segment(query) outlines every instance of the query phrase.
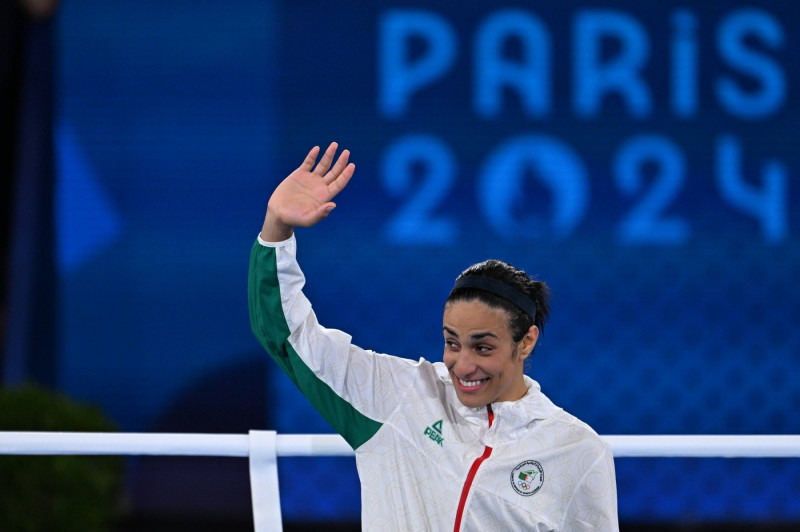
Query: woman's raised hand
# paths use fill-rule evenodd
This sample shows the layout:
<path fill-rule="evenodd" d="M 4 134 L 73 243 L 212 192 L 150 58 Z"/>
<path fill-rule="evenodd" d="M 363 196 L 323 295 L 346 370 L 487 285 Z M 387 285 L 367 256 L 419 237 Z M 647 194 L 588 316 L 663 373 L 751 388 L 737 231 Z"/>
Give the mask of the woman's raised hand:
<path fill-rule="evenodd" d="M 337 205 L 331 201 L 346 186 L 353 174 L 356 165 L 348 162 L 350 151 L 344 150 L 332 166 L 338 145 L 333 141 L 317 163 L 320 148 L 316 146 L 312 148 L 301 165 L 279 184 L 273 193 L 268 204 L 267 212 L 261 234 L 261 239 L 274 242 L 284 240 L 291 235 L 294 227 L 311 227 L 327 216 Z"/>

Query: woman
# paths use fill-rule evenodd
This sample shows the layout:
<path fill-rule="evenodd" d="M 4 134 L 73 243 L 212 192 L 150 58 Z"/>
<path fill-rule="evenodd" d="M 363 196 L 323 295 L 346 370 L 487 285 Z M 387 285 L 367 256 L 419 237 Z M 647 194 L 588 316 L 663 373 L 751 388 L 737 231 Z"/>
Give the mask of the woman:
<path fill-rule="evenodd" d="M 355 169 L 345 149 L 332 166 L 338 145 L 332 142 L 318 163 L 319 147 L 312 148 L 302 165 L 281 183 L 270 198 L 262 231 L 252 249 L 248 292 L 252 329 L 264 348 L 338 433 L 354 448 L 361 486 L 363 529 L 379 531 L 456 530 L 618 531 L 613 457 L 608 445 L 589 427 L 552 404 L 541 392 L 538 384 L 524 374 L 524 362 L 531 355 L 548 314 L 547 287 L 504 262 L 489 261 L 471 267 L 460 275 L 445 305 L 443 317 L 444 362 L 413 361 L 360 349 L 346 333 L 321 327 L 302 291 L 304 278 L 295 258 L 294 227 L 311 227 L 328 215 L 336 206 L 331 200 L 347 185 Z"/>

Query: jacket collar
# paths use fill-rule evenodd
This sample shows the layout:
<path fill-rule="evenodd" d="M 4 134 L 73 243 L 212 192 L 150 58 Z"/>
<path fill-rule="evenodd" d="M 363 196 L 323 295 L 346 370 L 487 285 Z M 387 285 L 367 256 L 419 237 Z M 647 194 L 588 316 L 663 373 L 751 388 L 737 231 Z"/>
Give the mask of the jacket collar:
<path fill-rule="evenodd" d="M 510 435 L 526 428 L 535 422 L 551 416 L 559 410 L 541 391 L 539 383 L 525 374 L 524 378 L 528 391 L 523 397 L 515 401 L 501 401 L 490 404 L 494 415 L 493 428 L 497 433 Z M 488 411 L 486 407 L 471 408 L 463 405 L 457 397 L 454 385 L 448 371 L 443 364 L 439 368 L 439 377 L 445 385 L 447 401 L 456 414 L 467 422 L 482 427 L 488 427 Z"/>

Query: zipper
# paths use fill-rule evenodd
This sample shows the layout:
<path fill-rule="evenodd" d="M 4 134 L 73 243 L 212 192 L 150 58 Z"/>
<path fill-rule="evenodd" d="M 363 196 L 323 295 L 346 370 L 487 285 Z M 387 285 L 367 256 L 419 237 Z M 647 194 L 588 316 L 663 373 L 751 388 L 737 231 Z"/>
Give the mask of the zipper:
<path fill-rule="evenodd" d="M 481 456 L 475 459 L 469 471 L 462 490 L 459 502 L 455 521 L 454 532 L 459 532 L 460 530 L 465 504 L 475 476 L 480 466 L 485 460 L 489 458 L 492 452 L 492 447 L 486 446 Z M 494 418 L 493 412 L 491 408 L 491 404 L 487 405 L 488 423 L 490 429 Z"/>

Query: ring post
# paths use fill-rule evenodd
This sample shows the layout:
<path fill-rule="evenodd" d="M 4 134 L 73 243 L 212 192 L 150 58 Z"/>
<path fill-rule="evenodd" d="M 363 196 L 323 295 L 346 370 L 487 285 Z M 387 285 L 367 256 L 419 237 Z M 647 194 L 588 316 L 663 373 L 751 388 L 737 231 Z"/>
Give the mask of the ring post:
<path fill-rule="evenodd" d="M 249 434 L 249 466 L 254 525 L 255 532 L 282 531 L 282 526 L 277 467 L 277 436 L 275 431 L 261 431 L 251 430 Z"/>

